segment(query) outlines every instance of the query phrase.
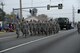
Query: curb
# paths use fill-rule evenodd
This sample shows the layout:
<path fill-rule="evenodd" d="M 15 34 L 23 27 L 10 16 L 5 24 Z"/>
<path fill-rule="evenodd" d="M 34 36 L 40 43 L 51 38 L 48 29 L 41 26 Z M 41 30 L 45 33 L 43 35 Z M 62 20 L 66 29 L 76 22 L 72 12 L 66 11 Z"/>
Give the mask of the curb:
<path fill-rule="evenodd" d="M 7 33 L 5 32 L 0 32 L 0 36 L 1 35 L 4 33 Z"/>

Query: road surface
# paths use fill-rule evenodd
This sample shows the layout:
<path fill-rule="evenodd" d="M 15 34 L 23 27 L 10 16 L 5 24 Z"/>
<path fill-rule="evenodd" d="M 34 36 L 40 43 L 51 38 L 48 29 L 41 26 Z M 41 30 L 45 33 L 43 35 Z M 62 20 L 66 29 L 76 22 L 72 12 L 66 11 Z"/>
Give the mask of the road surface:
<path fill-rule="evenodd" d="M 13 38 L 9 39 L 11 38 L 7 39 L 8 38 L 0 40 L 0 52 L 9 53 L 79 53 L 80 51 L 80 34 L 77 33 L 76 30 L 70 30 L 68 31 L 62 31 L 59 33 L 54 35 L 46 36 L 36 36 L 24 38 L 18 38 L 20 39 Z"/>

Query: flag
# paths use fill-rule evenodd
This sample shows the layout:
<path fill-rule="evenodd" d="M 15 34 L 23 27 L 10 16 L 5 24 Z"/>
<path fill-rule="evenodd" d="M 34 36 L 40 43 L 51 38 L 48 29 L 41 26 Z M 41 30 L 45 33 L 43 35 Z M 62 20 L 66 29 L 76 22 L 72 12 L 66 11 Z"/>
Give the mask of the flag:
<path fill-rule="evenodd" d="M 16 17 L 19 21 L 19 15 L 17 13 Z"/>
<path fill-rule="evenodd" d="M 20 21 L 19 16 L 20 15 L 16 14 L 16 22 L 19 22 Z"/>

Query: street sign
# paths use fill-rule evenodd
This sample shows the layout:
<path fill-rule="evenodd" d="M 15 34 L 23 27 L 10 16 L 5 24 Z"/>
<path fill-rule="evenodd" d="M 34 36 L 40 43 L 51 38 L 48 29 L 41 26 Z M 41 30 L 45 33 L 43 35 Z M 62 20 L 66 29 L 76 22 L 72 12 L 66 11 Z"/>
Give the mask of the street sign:
<path fill-rule="evenodd" d="M 31 9 L 33 10 L 30 9 L 29 11 L 31 15 L 36 15 L 37 13 L 37 9 L 35 8 Z"/>
<path fill-rule="evenodd" d="M 30 8 L 29 12 L 30 14 L 32 10 Z"/>
<path fill-rule="evenodd" d="M 35 12 L 33 13 L 37 13 L 37 9 L 35 8 L 31 9 Z"/>

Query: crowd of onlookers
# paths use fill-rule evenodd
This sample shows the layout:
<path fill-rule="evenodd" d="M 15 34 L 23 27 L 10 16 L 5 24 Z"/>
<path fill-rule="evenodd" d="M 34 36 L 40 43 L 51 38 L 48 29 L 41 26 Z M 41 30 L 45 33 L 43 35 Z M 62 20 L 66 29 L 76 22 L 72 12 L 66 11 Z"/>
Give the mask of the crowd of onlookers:
<path fill-rule="evenodd" d="M 15 24 L 14 24 L 8 23 L 10 24 L 5 24 L 4 27 L 0 26 L 0 31 L 12 32 L 14 32 L 15 28 Z"/>

